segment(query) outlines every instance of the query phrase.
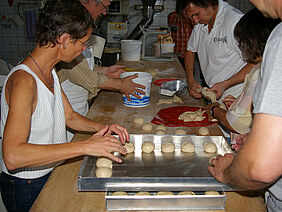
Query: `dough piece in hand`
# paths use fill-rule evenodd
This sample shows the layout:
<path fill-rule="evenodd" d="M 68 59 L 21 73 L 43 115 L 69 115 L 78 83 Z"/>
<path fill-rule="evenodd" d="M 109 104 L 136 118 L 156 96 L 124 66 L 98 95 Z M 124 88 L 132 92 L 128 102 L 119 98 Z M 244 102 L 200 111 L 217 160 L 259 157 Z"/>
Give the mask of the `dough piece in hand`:
<path fill-rule="evenodd" d="M 195 146 L 190 142 L 189 141 L 182 143 L 181 148 L 181 150 L 182 152 L 191 153 L 195 152 Z"/>
<path fill-rule="evenodd" d="M 166 132 L 162 130 L 160 130 L 156 131 L 156 134 L 159 135 L 165 135 L 166 133 Z"/>
<path fill-rule="evenodd" d="M 211 142 L 207 142 L 209 143 L 205 143 L 203 147 L 203 150 L 207 153 L 213 153 L 217 152 L 217 148 L 215 144 Z"/>
<path fill-rule="evenodd" d="M 158 125 L 156 128 L 156 130 L 159 130 L 166 131 L 166 129 L 165 125 Z"/>
<path fill-rule="evenodd" d="M 132 153 L 135 151 L 135 147 L 133 143 L 129 142 L 129 143 L 126 142 L 124 146 L 127 151 L 127 154 Z"/>
<path fill-rule="evenodd" d="M 151 131 L 153 128 L 152 124 L 147 123 L 143 125 L 142 129 L 146 131 Z"/>
<path fill-rule="evenodd" d="M 148 196 L 151 194 L 149 192 L 145 191 L 140 191 L 135 194 L 137 196 Z"/>
<path fill-rule="evenodd" d="M 216 191 L 207 191 L 206 190 L 205 195 L 221 195 Z"/>
<path fill-rule="evenodd" d="M 112 192 L 112 196 L 127 196 L 127 193 L 124 191 L 117 191 L 113 193 Z"/>
<path fill-rule="evenodd" d="M 176 131 L 175 129 L 175 134 L 178 135 L 186 135 L 186 131 L 182 129 L 177 129 Z"/>
<path fill-rule="evenodd" d="M 112 176 L 112 169 L 111 169 L 107 167 L 98 167 L 96 170 L 96 177 L 107 178 Z"/>
<path fill-rule="evenodd" d="M 140 125 L 144 124 L 144 118 L 142 117 L 138 117 L 133 120 L 134 124 Z"/>
<path fill-rule="evenodd" d="M 174 195 L 174 193 L 170 191 L 159 191 L 159 193 L 158 191 L 156 195 Z"/>
<path fill-rule="evenodd" d="M 151 142 L 144 142 L 142 145 L 142 152 L 146 153 L 150 153 L 154 151 L 155 147 L 155 145 Z"/>
<path fill-rule="evenodd" d="M 169 142 L 168 143 L 162 144 L 161 149 L 162 152 L 167 153 L 171 153 L 175 151 L 175 145 L 173 143 Z"/>
<path fill-rule="evenodd" d="M 215 93 L 211 91 L 206 91 L 209 89 L 206 87 L 204 87 L 201 92 L 204 96 L 205 97 L 207 97 L 212 103 L 216 102 L 216 97 Z"/>
<path fill-rule="evenodd" d="M 195 193 L 191 191 L 181 191 L 183 192 L 179 192 L 178 195 L 195 195 Z"/>
<path fill-rule="evenodd" d="M 98 158 L 96 162 L 96 167 L 107 167 L 111 169 L 112 169 L 113 164 L 112 160 L 111 160 L 107 158 L 101 157 L 102 158 Z"/>
<path fill-rule="evenodd" d="M 209 131 L 207 127 L 200 127 L 199 130 L 199 135 L 209 135 Z"/>

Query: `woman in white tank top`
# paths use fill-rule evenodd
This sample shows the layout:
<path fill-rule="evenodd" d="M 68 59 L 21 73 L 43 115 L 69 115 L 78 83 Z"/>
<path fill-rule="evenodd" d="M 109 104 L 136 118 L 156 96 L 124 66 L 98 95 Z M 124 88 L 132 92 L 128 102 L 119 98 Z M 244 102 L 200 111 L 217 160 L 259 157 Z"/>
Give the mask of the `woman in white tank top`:
<path fill-rule="evenodd" d="M 118 139 L 110 135 L 112 132 L 118 134 L 122 143 L 129 139 L 128 131 L 117 124 L 107 125 L 90 120 L 73 111 L 65 95 L 61 89 L 57 76 L 53 68 L 58 61 L 70 62 L 86 48 L 87 42 L 92 32 L 92 18 L 80 2 L 76 0 L 48 0 L 39 16 L 36 27 L 36 36 L 37 46 L 24 60 L 9 73 L 3 88 L 1 99 L 1 133 L 3 140 L 1 147 L 1 191 L 4 203 L 8 211 L 28 211 L 54 167 L 66 159 L 82 155 L 106 156 L 117 162 L 122 162 L 119 158 L 115 157 L 111 152 L 127 153 L 125 149 Z M 93 132 L 98 132 L 88 139 L 79 142 L 67 143 L 66 136 L 66 126 L 75 130 Z M 31 184 L 37 184 L 35 189 Z M 16 198 L 22 195 L 26 198 Z"/>

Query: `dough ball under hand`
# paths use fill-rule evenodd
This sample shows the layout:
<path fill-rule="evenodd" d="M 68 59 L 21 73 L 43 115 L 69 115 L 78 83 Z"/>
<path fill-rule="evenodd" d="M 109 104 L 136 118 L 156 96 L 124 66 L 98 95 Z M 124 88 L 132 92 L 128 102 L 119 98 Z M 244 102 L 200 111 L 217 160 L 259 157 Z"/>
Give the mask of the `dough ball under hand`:
<path fill-rule="evenodd" d="M 195 195 L 195 193 L 191 191 L 181 191 L 183 192 L 179 192 L 178 195 Z"/>
<path fill-rule="evenodd" d="M 159 125 L 156 127 L 156 131 L 160 130 L 165 132 L 166 130 L 166 129 L 165 125 Z"/>
<path fill-rule="evenodd" d="M 170 191 L 159 191 L 159 193 L 158 191 L 156 195 L 174 195 L 174 193 Z"/>
<path fill-rule="evenodd" d="M 181 147 L 181 151 L 187 153 L 191 153 L 195 152 L 195 147 L 191 142 L 187 141 L 183 143 L 182 143 Z"/>
<path fill-rule="evenodd" d="M 127 196 L 127 193 L 124 191 L 117 191 L 113 193 L 112 192 L 112 196 Z"/>
<path fill-rule="evenodd" d="M 152 124 L 147 123 L 143 125 L 142 129 L 146 131 L 152 131 L 153 128 Z"/>
<path fill-rule="evenodd" d="M 200 127 L 199 130 L 199 135 L 209 135 L 209 131 L 207 127 Z"/>
<path fill-rule="evenodd" d="M 98 167 L 96 170 L 96 177 L 107 178 L 112 176 L 112 169 L 111 169 L 107 167 Z"/>
<path fill-rule="evenodd" d="M 162 144 L 161 149 L 162 152 L 167 153 L 171 153 L 175 151 L 175 145 L 173 143 L 169 142 L 167 143 Z"/>
<path fill-rule="evenodd" d="M 162 130 L 160 130 L 156 131 L 156 134 L 159 135 L 165 135 L 166 133 L 166 132 Z"/>
<path fill-rule="evenodd" d="M 211 142 L 207 142 L 209 143 L 205 143 L 203 147 L 203 150 L 207 153 L 216 153 L 217 152 L 217 148 L 215 144 Z"/>
<path fill-rule="evenodd" d="M 151 194 L 149 192 L 145 191 L 140 191 L 135 194 L 137 196 L 148 196 Z"/>
<path fill-rule="evenodd" d="M 216 191 L 207 191 L 206 190 L 205 195 L 221 195 Z"/>
<path fill-rule="evenodd" d="M 127 154 L 132 153 L 135 151 L 135 147 L 133 143 L 129 142 L 129 143 L 126 142 L 124 146 L 127 151 Z"/>
<path fill-rule="evenodd" d="M 182 129 L 179 129 L 175 130 L 175 135 L 186 135 L 186 131 Z"/>
<path fill-rule="evenodd" d="M 133 120 L 134 124 L 139 125 L 145 124 L 144 123 L 144 118 L 142 117 L 138 117 Z"/>
<path fill-rule="evenodd" d="M 146 153 L 150 153 L 154 151 L 155 147 L 155 145 L 151 142 L 144 142 L 142 145 L 142 152 Z"/>
<path fill-rule="evenodd" d="M 107 158 L 101 157 L 102 158 L 98 158 L 96 162 L 96 167 L 107 167 L 111 169 L 112 169 L 113 165 L 113 164 L 112 160 Z"/>

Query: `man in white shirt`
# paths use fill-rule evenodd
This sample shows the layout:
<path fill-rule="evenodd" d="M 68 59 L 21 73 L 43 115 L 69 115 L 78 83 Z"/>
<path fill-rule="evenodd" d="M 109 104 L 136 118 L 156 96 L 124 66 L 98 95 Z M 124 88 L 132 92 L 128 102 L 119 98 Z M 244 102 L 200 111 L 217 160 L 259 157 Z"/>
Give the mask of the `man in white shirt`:
<path fill-rule="evenodd" d="M 251 69 L 252 65 L 244 62 L 234 36 L 234 27 L 243 14 L 238 10 L 222 0 L 188 0 L 185 11 L 185 15 L 193 20 L 195 25 L 187 45 L 187 50 L 185 56 L 185 63 L 187 80 L 189 87 L 189 94 L 195 98 L 201 98 L 202 96 L 200 92 L 202 87 L 194 78 L 194 63 L 195 53 L 198 54 L 201 68 L 205 80 L 211 91 L 215 92 L 217 99 L 223 99 L 225 96 L 230 95 L 237 97 L 240 93 L 242 89 L 242 84 L 246 75 Z"/>

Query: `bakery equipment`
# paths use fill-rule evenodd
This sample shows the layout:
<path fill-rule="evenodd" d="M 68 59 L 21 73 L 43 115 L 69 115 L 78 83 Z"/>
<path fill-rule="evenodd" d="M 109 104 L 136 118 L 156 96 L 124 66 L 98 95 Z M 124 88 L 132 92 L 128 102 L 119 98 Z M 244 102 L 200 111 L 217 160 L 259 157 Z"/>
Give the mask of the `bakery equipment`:
<path fill-rule="evenodd" d="M 171 97 L 175 95 L 179 96 L 183 96 L 186 95 L 188 89 L 187 82 L 186 80 L 172 80 L 174 81 L 169 81 L 162 83 L 162 84 L 159 89 L 159 93 L 162 95 L 169 96 Z"/>

